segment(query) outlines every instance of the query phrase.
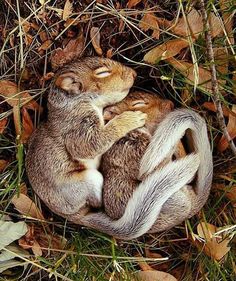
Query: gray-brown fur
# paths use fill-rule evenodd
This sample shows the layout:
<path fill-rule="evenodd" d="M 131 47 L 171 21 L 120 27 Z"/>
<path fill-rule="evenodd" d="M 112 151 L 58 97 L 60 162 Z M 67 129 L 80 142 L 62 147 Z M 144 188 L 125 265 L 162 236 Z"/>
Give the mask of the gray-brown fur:
<path fill-rule="evenodd" d="M 156 105 L 148 106 L 144 104 L 139 109 L 147 114 L 147 120 L 145 124 L 146 129 L 137 129 L 131 132 L 126 136 L 118 141 L 103 155 L 101 164 L 104 181 L 103 199 L 104 203 L 105 211 L 112 219 L 120 219 L 124 214 L 127 204 L 133 193 L 140 183 L 139 172 L 141 160 L 151 140 L 154 129 L 171 109 L 170 107 L 163 111 L 160 103 L 167 104 L 166 100 L 160 100 L 157 96 L 145 93 L 134 93 L 128 95 L 125 99 L 116 105 L 111 107 L 111 110 L 119 114 L 126 110 L 131 110 L 131 104 L 136 100 L 141 100 L 144 98 L 150 102 L 156 101 Z M 200 170 L 205 168 L 206 172 L 206 177 L 200 171 L 199 176 L 204 178 L 201 181 L 203 190 L 197 194 L 193 187 L 188 185 L 184 186 L 170 197 L 164 204 L 158 217 L 155 223 L 149 232 L 159 232 L 170 228 L 182 222 L 193 215 L 200 210 L 205 203 L 208 197 L 211 183 L 212 169 L 211 153 L 203 121 L 199 116 L 195 121 L 196 114 L 192 114 L 194 123 L 199 126 L 198 130 L 199 134 L 193 133 L 195 138 L 196 145 L 191 148 L 192 151 L 201 149 L 201 155 L 205 154 L 208 158 L 207 162 L 202 160 Z M 171 131 L 167 127 L 161 133 L 165 136 L 167 130 L 170 134 L 167 138 L 171 138 Z M 167 158 L 170 159 L 175 150 L 173 148 Z M 153 143 L 153 149 L 152 153 L 158 153 L 155 149 L 155 143 Z M 201 147 L 196 143 L 200 140 L 203 142 Z M 179 121 L 183 122 L 185 116 L 182 114 L 183 118 Z M 152 156 L 149 155 L 150 161 L 152 161 Z M 147 164 L 143 160 L 143 165 Z M 191 143 L 195 142 L 192 139 Z M 207 167 L 204 165 L 208 163 Z M 198 182 L 198 189 L 200 183 Z"/>
<path fill-rule="evenodd" d="M 97 170 L 100 162 L 101 154 L 110 148 L 112 144 L 131 130 L 144 125 L 145 121 L 145 113 L 124 112 L 123 116 L 119 116 L 104 125 L 102 111 L 104 107 L 122 100 L 128 93 L 129 89 L 133 84 L 136 74 L 132 69 L 112 60 L 93 57 L 75 61 L 61 69 L 56 75 L 50 89 L 48 100 L 48 120 L 34 132 L 29 142 L 29 146 L 26 158 L 26 168 L 29 180 L 34 190 L 45 203 L 56 213 L 70 219 L 72 214 L 85 213 L 89 207 L 100 207 L 102 203 L 102 186 L 103 180 L 102 176 Z"/>

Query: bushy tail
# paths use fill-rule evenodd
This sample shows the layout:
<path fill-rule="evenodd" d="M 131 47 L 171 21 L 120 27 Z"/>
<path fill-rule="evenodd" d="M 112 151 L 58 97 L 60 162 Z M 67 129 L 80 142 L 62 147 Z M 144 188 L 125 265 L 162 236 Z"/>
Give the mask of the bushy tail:
<path fill-rule="evenodd" d="M 178 109 L 168 114 L 158 127 L 141 161 L 140 170 L 140 176 L 152 173 L 155 168 L 167 157 L 173 153 L 177 144 L 184 135 L 188 129 L 191 131 L 191 135 L 187 133 L 187 137 L 190 143 L 193 142 L 193 148 L 196 153 L 198 153 L 200 160 L 200 165 L 197 174 L 197 179 L 195 187 L 196 199 L 193 203 L 193 208 L 191 214 L 195 213 L 200 210 L 208 198 L 210 191 L 212 181 L 213 167 L 212 154 L 208 138 L 206 124 L 203 118 L 198 114 L 191 110 L 185 109 Z"/>
<path fill-rule="evenodd" d="M 183 158 L 175 161 L 166 165 L 156 172 L 148 176 L 137 188 L 128 202 L 124 215 L 118 220 L 113 220 L 103 213 L 89 214 L 81 218 L 80 221 L 83 225 L 93 228 L 118 238 L 127 240 L 139 237 L 149 230 L 156 220 L 163 205 L 170 196 L 192 180 L 199 166 L 200 160 L 198 154 L 191 154 Z"/>

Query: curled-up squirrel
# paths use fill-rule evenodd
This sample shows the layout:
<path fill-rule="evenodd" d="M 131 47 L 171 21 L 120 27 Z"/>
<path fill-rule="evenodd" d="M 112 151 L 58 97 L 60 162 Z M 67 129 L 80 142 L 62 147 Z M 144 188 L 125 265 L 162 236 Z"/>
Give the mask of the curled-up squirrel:
<path fill-rule="evenodd" d="M 102 111 L 106 106 L 117 103 L 126 97 L 136 75 L 133 70 L 117 62 L 107 59 L 94 57 L 80 59 L 65 66 L 57 72 L 51 85 L 48 100 L 48 120 L 37 129 L 32 135 L 26 157 L 26 168 L 29 180 L 34 190 L 38 195 L 51 210 L 73 222 L 97 229 L 114 236 L 118 238 L 129 239 L 137 237 L 145 233 L 153 224 L 164 202 L 185 184 L 192 180 L 199 166 L 199 155 L 191 155 L 167 165 L 154 174 L 146 177 L 134 193 L 127 205 L 125 213 L 121 219 L 114 221 L 102 212 L 87 214 L 91 207 L 99 208 L 102 204 L 103 175 L 97 170 L 100 163 L 101 156 L 118 140 L 132 130 L 145 125 L 146 114 L 139 111 L 126 111 L 105 124 L 103 118 Z"/>
<path fill-rule="evenodd" d="M 198 180 L 196 194 L 193 186 L 184 186 L 175 193 L 165 202 L 155 223 L 149 232 L 156 232 L 165 230 L 178 224 L 192 216 L 201 209 L 208 196 L 211 182 L 212 168 L 211 152 L 207 136 L 206 128 L 203 119 L 195 113 L 189 110 L 178 110 L 168 115 L 155 134 L 155 138 L 160 138 L 160 135 L 165 136 L 166 143 L 163 142 L 162 147 L 166 154 L 163 158 L 156 149 L 159 149 L 152 137 L 157 126 L 172 109 L 173 105 L 170 101 L 161 99 L 157 95 L 141 92 L 135 92 L 128 95 L 125 99 L 113 106 L 107 107 L 104 112 L 104 118 L 110 120 L 125 111 L 130 110 L 139 110 L 147 114 L 147 119 L 145 123 L 145 127 L 134 130 L 130 132 L 124 137 L 115 143 L 102 157 L 101 168 L 104 178 L 104 182 L 103 199 L 105 211 L 112 219 L 117 219 L 121 218 L 125 211 L 128 202 L 134 191 L 140 184 L 139 170 L 141 165 L 141 172 L 145 171 L 140 175 L 149 174 L 157 167 L 152 163 L 162 164 L 162 161 L 171 161 L 172 156 L 178 157 L 176 148 L 182 144 L 177 142 L 179 141 L 192 121 L 192 126 L 195 140 L 191 139 L 188 142 L 195 144 L 191 151 L 197 150 L 203 158 L 199 168 L 198 177 L 202 180 Z M 173 133 L 176 133 L 176 139 L 173 135 L 173 147 L 168 146 Z M 176 119 L 170 118 L 175 115 Z M 173 126 L 173 131 L 169 130 Z M 156 157 L 157 153 L 160 158 Z"/>
<path fill-rule="evenodd" d="M 129 239 L 137 237 L 146 232 L 154 233 L 168 229 L 182 222 L 200 210 L 207 200 L 210 190 L 212 178 L 212 155 L 208 139 L 205 121 L 194 110 L 180 109 L 170 112 L 172 107 L 170 102 L 161 99 L 151 94 L 134 92 L 119 103 L 106 109 L 105 117 L 110 114 L 110 118 L 127 110 L 141 110 L 147 114 L 145 128 L 136 129 L 117 142 L 104 154 L 101 168 L 104 176 L 104 199 L 105 211 L 111 218 L 110 223 L 104 224 L 105 214 L 101 220 L 101 213 L 92 215 L 88 221 L 88 225 L 119 238 Z M 190 145 L 189 150 L 200 157 L 187 162 L 194 155 L 190 154 L 181 159 L 167 163 L 174 155 L 181 139 L 185 134 Z M 194 176 L 195 159 L 200 164 L 194 188 L 188 184 Z M 131 233 L 123 222 L 126 216 L 131 216 L 136 219 L 136 224 L 130 225 Z M 189 179 L 182 180 L 190 172 Z M 169 188 L 172 185 L 172 196 Z M 116 226 L 112 219 L 116 219 Z M 162 122 L 163 116 L 167 115 Z M 160 121 L 159 127 L 155 129 Z"/>
<path fill-rule="evenodd" d="M 100 163 L 101 155 L 105 152 L 118 140 L 124 136 L 130 131 L 144 125 L 146 116 L 143 112 L 125 112 L 105 125 L 103 119 L 103 108 L 120 101 L 128 94 L 136 76 L 136 72 L 132 69 L 112 60 L 95 57 L 87 57 L 70 63 L 57 72 L 50 88 L 48 99 L 48 120 L 33 133 L 30 140 L 26 160 L 26 169 L 28 177 L 33 189 L 49 208 L 56 213 L 70 220 L 72 215 L 86 213 L 90 207 L 100 207 L 102 203 L 103 176 L 97 169 Z"/>

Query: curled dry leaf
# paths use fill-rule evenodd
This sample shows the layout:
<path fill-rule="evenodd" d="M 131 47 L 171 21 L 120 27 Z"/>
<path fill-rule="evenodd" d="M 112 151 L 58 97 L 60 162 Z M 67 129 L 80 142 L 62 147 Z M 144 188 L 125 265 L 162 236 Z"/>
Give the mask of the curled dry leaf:
<path fill-rule="evenodd" d="M 175 23 L 176 21 L 175 19 L 172 23 L 173 27 L 171 27 L 171 32 L 172 32 L 177 35 L 185 37 L 189 35 L 194 38 L 197 38 L 199 34 L 203 31 L 203 25 L 202 18 L 200 14 L 197 10 L 193 8 L 184 18 L 184 16 L 177 21 L 177 23 Z"/>
<path fill-rule="evenodd" d="M 159 45 L 148 52 L 144 57 L 144 61 L 148 63 L 154 64 L 161 60 L 167 59 L 172 57 L 176 55 L 184 48 L 188 47 L 188 41 L 187 41 L 183 39 L 175 39 L 166 42 L 160 45 Z"/>
<path fill-rule="evenodd" d="M 143 0 L 129 0 L 127 4 L 127 8 L 132 8 L 141 2 Z"/>
<path fill-rule="evenodd" d="M 22 128 L 21 141 L 24 143 L 26 143 L 33 132 L 34 130 L 34 126 L 30 116 L 26 108 L 22 108 L 21 110 L 22 116 Z"/>
<path fill-rule="evenodd" d="M 70 62 L 74 59 L 82 56 L 82 55 L 84 48 L 85 40 L 83 34 L 81 33 L 79 37 L 75 39 L 71 39 L 68 43 L 64 49 L 59 48 L 54 50 L 52 53 L 51 58 L 51 62 L 52 68 L 54 71 L 66 64 Z"/>
<path fill-rule="evenodd" d="M 7 166 L 9 163 L 7 160 L 1 159 L 0 160 L 0 172 L 4 171 L 4 170 Z"/>
<path fill-rule="evenodd" d="M 3 118 L 5 119 L 0 120 L 0 133 L 1 135 L 4 131 L 5 130 L 8 119 L 7 118 Z"/>
<path fill-rule="evenodd" d="M 227 126 L 227 130 L 229 134 L 231 139 L 234 139 L 236 136 L 236 116 L 229 113 L 229 117 Z M 220 140 L 218 144 L 217 145 L 218 150 L 221 152 L 222 152 L 228 148 L 229 144 L 227 140 L 224 135 L 223 135 Z M 233 105 L 232 108 L 232 112 L 235 113 L 236 113 L 236 105 Z"/>
<path fill-rule="evenodd" d="M 139 278 L 135 280 L 146 281 L 178 281 L 174 276 L 168 273 L 161 271 L 140 271 L 135 274 L 135 275 Z"/>
<path fill-rule="evenodd" d="M 234 1 L 230 1 L 220 0 L 220 7 L 222 14 L 224 25 L 224 27 L 225 29 L 230 42 L 230 44 L 234 45 L 234 39 L 233 24 L 233 20 L 235 12 L 235 8 L 234 11 L 230 11 L 231 6 L 232 8 L 233 2 Z"/>
<path fill-rule="evenodd" d="M 46 232 L 43 227 L 33 225 L 29 226 L 28 225 L 28 230 L 25 236 L 24 236 L 19 240 L 19 244 L 22 248 L 27 249 L 32 249 L 33 253 L 40 256 L 43 255 L 43 252 L 48 255 L 49 250 L 57 249 L 64 249 L 65 246 L 67 241 L 64 237 L 58 235 L 53 233 L 52 233 L 48 228 Z"/>
<path fill-rule="evenodd" d="M 37 110 L 41 111 L 42 109 L 38 104 L 38 103 L 34 101 L 31 95 L 27 92 L 21 92 L 20 90 L 15 83 L 7 80 L 0 80 L 0 95 L 4 98 L 7 103 L 13 107 L 15 106 L 19 106 L 20 104 L 24 104 L 24 108 L 25 107 L 29 109 Z"/>
<path fill-rule="evenodd" d="M 53 41 L 49 39 L 44 42 L 43 43 L 38 49 L 38 51 L 42 51 L 43 50 L 44 51 L 50 48 L 53 42 Z"/>
<path fill-rule="evenodd" d="M 214 103 L 212 102 L 204 102 L 203 104 L 203 108 L 204 107 L 209 110 L 215 112 L 216 112 L 216 108 Z M 225 106 L 223 104 L 222 107 L 223 113 L 225 117 L 228 117 L 231 111 Z"/>
<path fill-rule="evenodd" d="M 97 27 L 92 27 L 90 31 L 90 36 L 92 44 L 95 50 L 98 55 L 102 55 L 103 52 L 100 46 L 100 29 Z"/>
<path fill-rule="evenodd" d="M 215 226 L 211 224 L 203 222 L 201 222 L 197 227 L 197 231 L 199 236 L 204 239 L 205 239 L 205 242 L 203 246 L 203 250 L 207 255 L 213 259 L 217 260 L 217 261 L 222 259 L 230 250 L 230 248 L 228 245 L 229 241 L 230 243 L 230 238 L 226 237 L 225 238 L 219 235 L 216 236 L 215 233 L 220 230 Z M 201 242 L 200 245 L 202 244 Z"/>
<path fill-rule="evenodd" d="M 173 58 L 168 58 L 167 61 L 176 69 L 183 74 L 188 81 L 193 85 L 195 80 L 194 65 L 191 63 L 185 61 L 181 61 Z M 212 88 L 211 78 L 211 74 L 210 71 L 199 66 L 198 69 L 199 73 L 198 74 L 199 77 L 198 82 L 198 86 L 202 88 L 202 89 L 206 91 L 211 92 Z"/>
<path fill-rule="evenodd" d="M 139 26 L 143 31 L 146 31 L 150 29 L 153 30 L 152 37 L 156 39 L 159 39 L 160 33 L 159 25 L 158 22 L 158 18 L 152 13 L 145 13 L 145 14 L 139 23 L 138 27 Z"/>
<path fill-rule="evenodd" d="M 20 193 L 18 197 L 18 195 L 14 195 L 12 199 L 11 203 L 13 203 L 17 211 L 22 214 L 25 215 L 29 216 L 33 218 L 41 220 L 45 220 L 45 219 L 42 213 L 39 209 L 35 204 L 27 195 Z"/>
<path fill-rule="evenodd" d="M 62 18 L 63 20 L 67 20 L 69 18 L 73 11 L 73 5 L 71 1 L 70 0 L 66 0 L 65 5 L 63 11 Z"/>

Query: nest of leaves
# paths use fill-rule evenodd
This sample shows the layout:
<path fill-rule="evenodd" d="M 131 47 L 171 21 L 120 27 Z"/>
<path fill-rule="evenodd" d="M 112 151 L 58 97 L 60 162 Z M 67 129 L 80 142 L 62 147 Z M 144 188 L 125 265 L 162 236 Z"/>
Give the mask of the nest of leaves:
<path fill-rule="evenodd" d="M 0 160 L 0 204 L 1 208 L 0 233 L 0 273 L 7 278 L 22 280 L 46 280 L 51 279 L 77 280 L 158 280 L 234 280 L 235 262 L 233 236 L 235 229 L 236 188 L 235 183 L 236 161 L 226 139 L 219 128 L 215 106 L 212 100 L 212 86 L 202 15 L 199 9 L 199 1 L 163 1 L 157 5 L 154 1 L 148 0 L 110 1 L 106 0 L 88 1 L 5 0 L 0 7 L 0 138 L 1 143 Z M 147 235 L 131 243 L 119 242 L 97 232 L 78 228 L 50 212 L 33 193 L 27 179 L 24 168 L 24 156 L 27 149 L 27 142 L 34 129 L 47 117 L 46 101 L 47 95 L 47 88 L 56 70 L 64 64 L 79 56 L 103 56 L 117 60 L 136 69 L 138 77 L 133 88 L 155 93 L 172 101 L 176 107 L 187 107 L 197 111 L 206 119 L 214 157 L 214 180 L 211 195 L 204 209 L 192 219 L 173 229 L 164 233 L 153 235 Z M 207 9 L 223 112 L 228 132 L 233 140 L 236 136 L 236 93 L 234 20 L 235 1 L 221 1 L 209 3 Z"/>

